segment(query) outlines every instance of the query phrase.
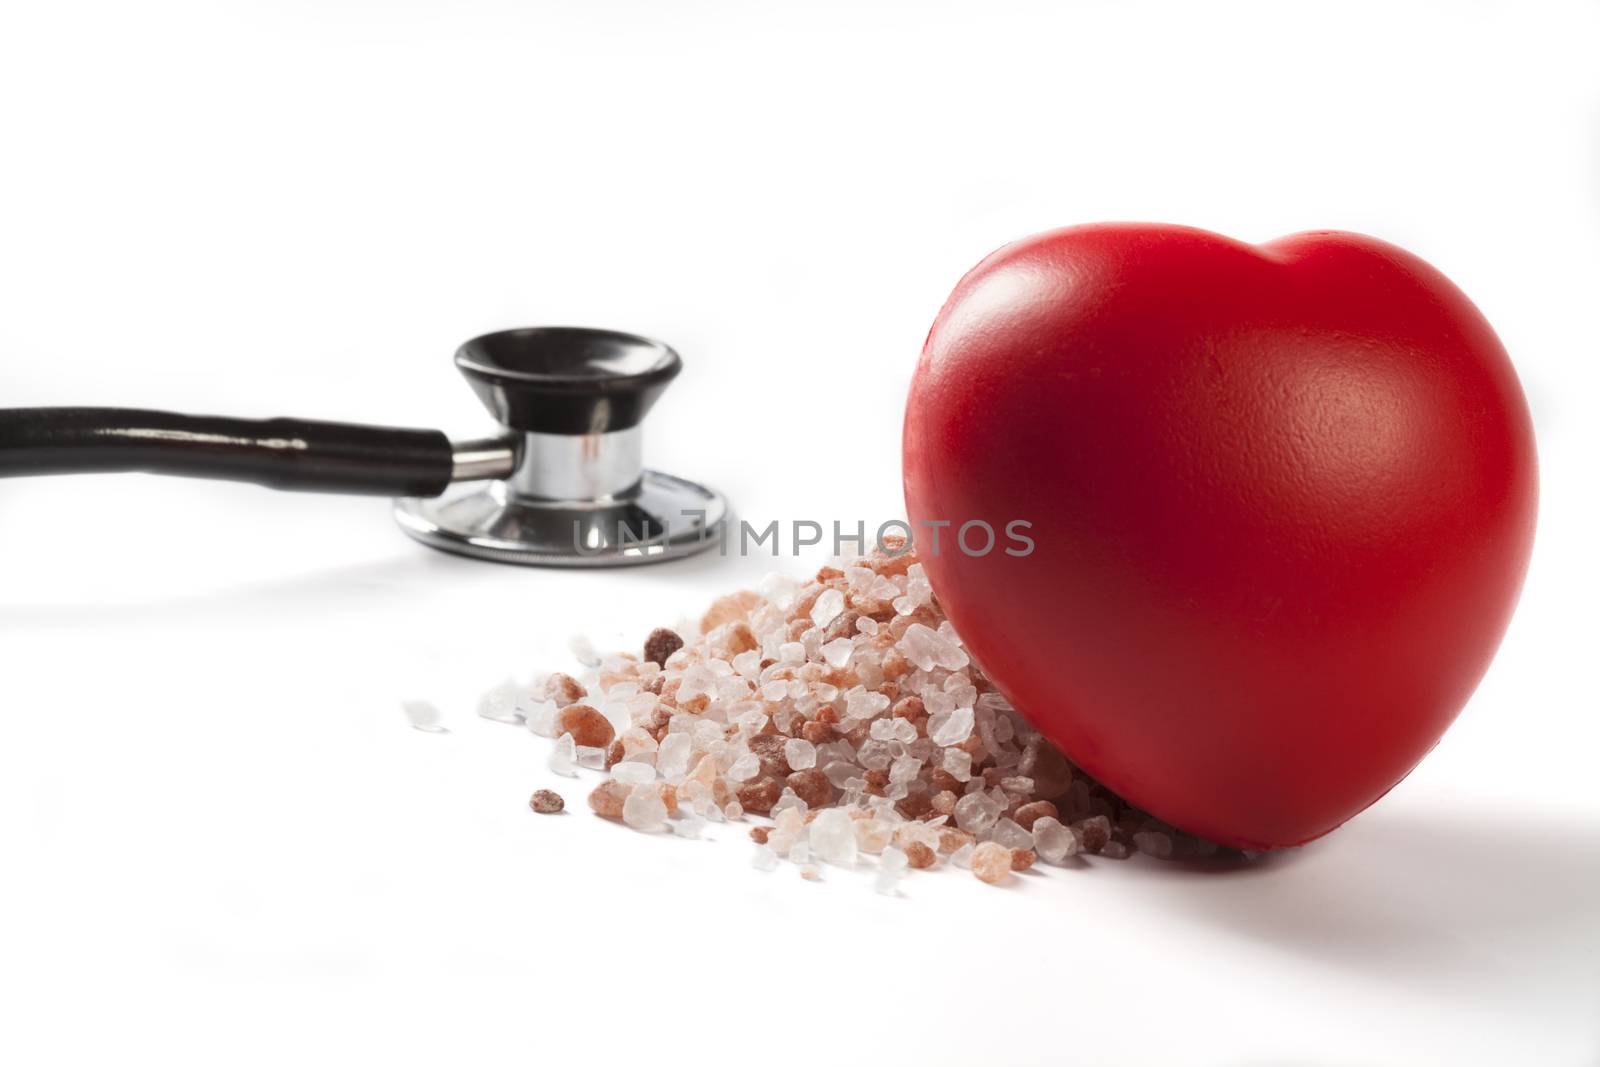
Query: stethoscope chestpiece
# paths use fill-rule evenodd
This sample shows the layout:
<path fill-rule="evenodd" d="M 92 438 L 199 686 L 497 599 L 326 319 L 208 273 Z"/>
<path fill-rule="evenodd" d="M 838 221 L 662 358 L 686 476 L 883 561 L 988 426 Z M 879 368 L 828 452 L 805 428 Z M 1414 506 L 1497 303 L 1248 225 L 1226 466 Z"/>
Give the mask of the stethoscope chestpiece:
<path fill-rule="evenodd" d="M 626 333 L 573 327 L 511 329 L 475 338 L 459 348 L 454 361 L 485 406 L 509 433 L 497 438 L 455 446 L 450 488 L 441 495 L 404 497 L 396 502 L 395 515 L 405 532 L 429 546 L 454 553 L 503 563 L 576 567 L 644 564 L 682 557 L 714 545 L 728 507 L 719 493 L 695 483 L 643 468 L 642 420 L 681 368 L 680 355 L 662 343 Z"/>

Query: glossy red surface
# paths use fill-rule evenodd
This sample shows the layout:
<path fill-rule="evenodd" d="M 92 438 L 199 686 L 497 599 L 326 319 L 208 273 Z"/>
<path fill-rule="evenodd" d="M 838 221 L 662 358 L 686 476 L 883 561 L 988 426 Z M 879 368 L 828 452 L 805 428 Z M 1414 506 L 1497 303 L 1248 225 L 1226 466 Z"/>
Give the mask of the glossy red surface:
<path fill-rule="evenodd" d="M 963 278 L 932 326 L 910 393 L 904 435 L 904 479 L 908 510 L 937 595 L 973 653 L 1011 701 L 1082 767 L 1133 802 L 1180 827 L 1230 845 L 1259 848 L 1299 844 L 1333 829 L 1386 793 L 1434 746 L 1482 677 L 1514 609 L 1531 547 L 1536 511 L 1536 460 L 1531 425 L 1516 373 L 1487 321 L 1449 280 L 1415 256 L 1372 238 L 1337 232 L 1303 233 L 1256 247 L 1187 227 L 1105 223 L 1051 232 L 1002 248 Z M 971 520 L 1032 522 L 1033 554 L 972 556 L 955 549 L 952 530 Z M 951 521 L 934 556 L 929 521 Z"/>

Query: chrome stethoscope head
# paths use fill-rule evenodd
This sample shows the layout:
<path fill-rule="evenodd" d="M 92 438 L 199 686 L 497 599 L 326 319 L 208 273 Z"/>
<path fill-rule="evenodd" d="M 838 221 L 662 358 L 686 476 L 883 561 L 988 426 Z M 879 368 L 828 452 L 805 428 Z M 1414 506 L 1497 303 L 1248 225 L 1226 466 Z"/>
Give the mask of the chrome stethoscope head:
<path fill-rule="evenodd" d="M 396 518 L 407 533 L 434 548 L 500 562 L 563 566 L 594 566 L 647 563 L 688 555 L 710 545 L 727 511 L 723 497 L 704 486 L 644 468 L 642 420 L 683 366 L 678 353 L 662 343 L 627 333 L 567 327 L 506 330 L 470 340 L 456 352 L 455 362 L 491 415 L 511 432 L 501 437 L 455 447 L 452 481 L 464 483 L 436 497 L 408 497 L 396 502 Z"/>
<path fill-rule="evenodd" d="M 495 437 L 452 444 L 441 431 L 285 419 L 252 420 L 114 408 L 40 408 L 0 410 L 0 477 L 82 472 L 135 471 L 248 481 L 281 489 L 399 496 L 394 513 L 405 532 L 433 548 L 497 562 L 551 566 L 600 566 L 654 563 L 691 554 L 715 544 L 728 508 L 720 494 L 695 483 L 643 468 L 642 420 L 681 368 L 681 357 L 665 344 L 630 334 L 569 326 L 509 330 L 485 335 L 461 345 L 454 362 L 504 431 Z"/>

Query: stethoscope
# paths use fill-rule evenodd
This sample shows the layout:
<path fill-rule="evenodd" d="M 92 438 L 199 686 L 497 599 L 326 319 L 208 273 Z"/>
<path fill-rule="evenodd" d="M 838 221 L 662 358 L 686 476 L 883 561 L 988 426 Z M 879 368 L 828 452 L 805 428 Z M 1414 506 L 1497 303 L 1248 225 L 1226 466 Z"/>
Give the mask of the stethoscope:
<path fill-rule="evenodd" d="M 116 408 L 37 408 L 0 410 L 0 477 L 67 473 L 135 471 L 252 482 L 277 489 L 395 496 L 394 515 L 405 533 L 436 549 L 495 562 L 557 566 L 642 564 L 685 556 L 713 545 L 728 510 L 723 496 L 699 484 L 643 468 L 641 421 L 683 366 L 677 352 L 660 342 L 621 332 L 569 327 L 503 330 L 469 340 L 455 353 L 455 364 L 505 432 L 492 437 L 453 443 L 440 431 L 287 419 L 251 420 Z"/>

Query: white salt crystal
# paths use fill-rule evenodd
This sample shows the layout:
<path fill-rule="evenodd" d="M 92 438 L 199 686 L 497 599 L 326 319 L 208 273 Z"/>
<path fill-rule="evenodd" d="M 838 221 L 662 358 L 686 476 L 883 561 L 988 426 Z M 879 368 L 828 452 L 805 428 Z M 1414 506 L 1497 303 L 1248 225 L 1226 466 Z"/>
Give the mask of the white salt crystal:
<path fill-rule="evenodd" d="M 656 757 L 656 770 L 661 776 L 669 781 L 675 781 L 683 777 L 687 772 L 692 752 L 692 741 L 689 733 L 680 731 L 675 733 L 670 732 L 660 743 Z"/>
<path fill-rule="evenodd" d="M 558 729 L 559 708 L 554 701 L 540 701 L 530 705 L 524 715 L 524 725 L 534 734 L 544 737 L 555 737 Z"/>
<path fill-rule="evenodd" d="M 704 819 L 694 814 L 690 814 L 668 824 L 669 829 L 676 835 L 689 839 L 699 839 L 702 835 L 706 823 Z"/>
<path fill-rule="evenodd" d="M 590 746 L 575 746 L 575 761 L 578 766 L 588 769 L 604 769 L 606 753 L 602 748 Z"/>
<path fill-rule="evenodd" d="M 954 811 L 954 815 L 957 826 L 968 833 L 979 834 L 993 826 L 998 818 L 998 814 L 991 801 L 984 793 L 978 792 L 965 795 L 957 801 Z"/>
<path fill-rule="evenodd" d="M 629 785 L 638 785 L 653 782 L 656 778 L 656 770 L 652 765 L 639 761 L 624 761 L 616 764 L 612 769 L 612 776 L 617 780 Z"/>
<path fill-rule="evenodd" d="M 571 733 L 565 733 L 556 742 L 552 748 L 548 763 L 549 769 L 556 774 L 568 777 L 575 777 L 576 746 Z"/>
<path fill-rule="evenodd" d="M 785 743 L 784 748 L 785 759 L 791 769 L 795 771 L 814 768 L 816 763 L 817 755 L 816 748 L 812 743 L 801 738 L 790 737 Z"/>
<path fill-rule="evenodd" d="M 875 636 L 879 631 L 879 624 L 876 620 L 864 615 L 857 619 L 857 628 L 860 633 L 870 636 Z"/>
<path fill-rule="evenodd" d="M 778 702 L 783 700 L 787 697 L 789 690 L 789 683 L 785 680 L 774 680 L 762 684 L 760 691 L 763 698 L 770 702 Z"/>
<path fill-rule="evenodd" d="M 722 811 L 725 818 L 730 821 L 735 821 L 743 817 L 743 807 L 737 800 L 729 802 L 723 806 Z"/>
<path fill-rule="evenodd" d="M 1079 845 L 1076 835 L 1056 818 L 1049 816 L 1041 816 L 1034 823 L 1032 835 L 1034 849 L 1041 858 L 1052 863 L 1058 863 L 1077 853 Z"/>
<path fill-rule="evenodd" d="M 569 649 L 583 666 L 594 668 L 601 665 L 601 656 L 595 649 L 592 643 L 585 635 L 575 635 L 569 642 Z"/>
<path fill-rule="evenodd" d="M 497 722 L 514 724 L 523 722 L 524 716 L 518 709 L 518 701 L 523 692 L 514 681 L 508 679 L 487 692 L 480 699 L 476 710 L 479 716 Z"/>
<path fill-rule="evenodd" d="M 881 718 L 873 721 L 869 729 L 869 737 L 874 740 L 885 741 L 896 739 L 895 720 Z"/>
<path fill-rule="evenodd" d="M 736 758 L 726 773 L 726 777 L 737 782 L 747 781 L 757 775 L 760 769 L 760 763 L 758 757 L 747 751 Z"/>
<path fill-rule="evenodd" d="M 752 858 L 752 866 L 761 871 L 769 872 L 777 869 L 780 864 L 779 858 L 776 852 L 766 845 L 758 845 Z"/>
<path fill-rule="evenodd" d="M 903 785 L 915 780 L 922 767 L 922 761 L 909 756 L 901 756 L 893 761 L 889 769 L 889 778 L 892 783 Z"/>
<path fill-rule="evenodd" d="M 808 809 L 807 803 L 791 789 L 786 786 L 769 814 L 775 819 L 787 811 L 792 810 L 803 816 Z"/>
<path fill-rule="evenodd" d="M 904 852 L 893 846 L 888 846 L 882 850 L 875 882 L 875 891 L 891 896 L 897 891 L 898 885 L 907 868 L 907 858 Z"/>
<path fill-rule="evenodd" d="M 974 713 L 972 708 L 957 707 L 953 710 L 940 716 L 938 722 L 930 718 L 929 727 L 929 737 L 936 744 L 942 747 L 948 747 L 961 744 L 971 735 L 974 724 Z"/>
<path fill-rule="evenodd" d="M 793 843 L 788 850 L 788 859 L 797 864 L 804 864 L 809 862 L 811 858 L 810 847 L 806 841 L 799 841 Z"/>
<path fill-rule="evenodd" d="M 835 788 L 845 789 L 848 782 L 854 779 L 860 779 L 861 768 L 854 764 L 841 760 L 834 760 L 823 766 L 823 774 Z"/>
<path fill-rule="evenodd" d="M 780 644 L 778 658 L 781 663 L 789 665 L 800 665 L 806 662 L 806 653 L 805 646 L 799 642 L 791 642 Z"/>
<path fill-rule="evenodd" d="M 819 628 L 825 627 L 844 611 L 844 595 L 839 589 L 830 588 L 823 591 L 818 597 L 812 608 L 810 615 L 813 625 Z"/>
<path fill-rule="evenodd" d="M 1032 835 L 1009 817 L 1002 817 L 996 822 L 991 831 L 989 839 L 1009 849 L 1030 848 L 1033 843 Z"/>
<path fill-rule="evenodd" d="M 449 733 L 448 729 L 442 725 L 442 715 L 439 709 L 429 701 L 403 701 L 401 708 L 411 726 L 420 731 L 432 733 Z"/>
<path fill-rule="evenodd" d="M 637 830 L 646 831 L 660 830 L 665 826 L 668 815 L 666 807 L 656 787 L 648 784 L 635 785 L 624 802 L 622 817 L 624 823 Z"/>
<path fill-rule="evenodd" d="M 957 748 L 947 748 L 944 752 L 942 760 L 943 769 L 949 773 L 959 781 L 965 782 L 971 779 L 971 755 L 963 749 Z"/>
<path fill-rule="evenodd" d="M 858 849 L 853 820 L 846 810 L 839 808 L 821 810 L 810 825 L 808 835 L 810 846 L 823 861 L 842 866 L 850 866 L 856 862 Z"/>
<path fill-rule="evenodd" d="M 849 661 L 854 649 L 854 643 L 849 638 L 838 638 L 823 645 L 821 649 L 822 657 L 828 665 L 837 668 L 843 667 Z"/>
<path fill-rule="evenodd" d="M 958 867 L 965 868 L 970 867 L 970 859 L 975 846 L 969 842 L 964 844 L 953 853 L 950 858 L 951 863 Z"/>

